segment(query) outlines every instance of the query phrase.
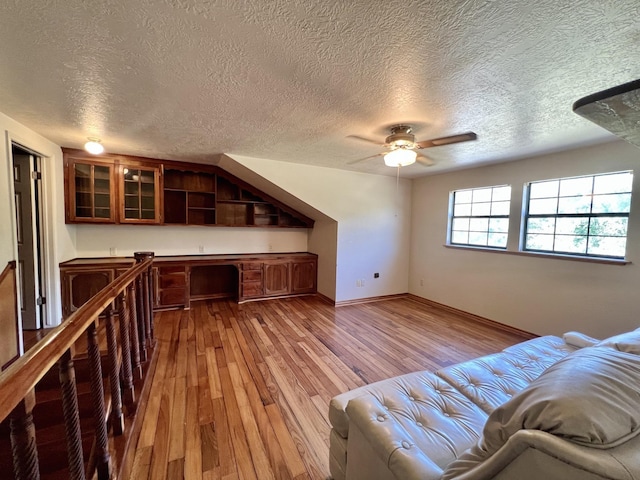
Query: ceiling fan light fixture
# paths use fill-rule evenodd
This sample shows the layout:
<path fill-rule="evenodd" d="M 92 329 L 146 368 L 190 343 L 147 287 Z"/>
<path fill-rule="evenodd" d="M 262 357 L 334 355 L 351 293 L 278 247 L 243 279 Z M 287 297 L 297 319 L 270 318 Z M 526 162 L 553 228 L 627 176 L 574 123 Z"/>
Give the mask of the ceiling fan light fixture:
<path fill-rule="evenodd" d="M 101 143 L 99 139 L 91 138 L 89 138 L 87 142 L 84 145 L 85 150 L 90 153 L 94 155 L 98 155 L 104 152 L 104 147 Z"/>
<path fill-rule="evenodd" d="M 395 149 L 384 155 L 384 160 L 386 166 L 393 167 L 407 166 L 412 164 L 416 162 L 417 153 L 413 150 L 403 148 Z"/>

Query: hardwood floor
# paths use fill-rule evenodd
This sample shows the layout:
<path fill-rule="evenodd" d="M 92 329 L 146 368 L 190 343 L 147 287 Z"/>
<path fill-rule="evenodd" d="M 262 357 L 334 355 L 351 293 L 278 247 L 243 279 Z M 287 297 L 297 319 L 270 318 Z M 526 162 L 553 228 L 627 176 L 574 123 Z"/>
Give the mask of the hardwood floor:
<path fill-rule="evenodd" d="M 144 420 L 133 458 L 130 479 L 324 479 L 329 477 L 328 460 L 330 426 L 327 419 L 328 403 L 334 395 L 362 385 L 412 371 L 437 368 L 499 350 L 526 339 L 515 332 L 504 331 L 407 298 L 334 308 L 315 296 L 240 304 L 225 300 L 194 303 L 190 311 L 172 311 L 156 313 L 157 363 L 147 404 L 140 409 Z"/>

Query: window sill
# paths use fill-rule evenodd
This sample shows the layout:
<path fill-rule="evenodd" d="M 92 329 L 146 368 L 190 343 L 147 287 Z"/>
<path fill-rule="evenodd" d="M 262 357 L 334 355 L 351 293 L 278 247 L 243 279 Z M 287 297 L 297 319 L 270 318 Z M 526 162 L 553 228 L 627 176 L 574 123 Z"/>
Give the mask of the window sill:
<path fill-rule="evenodd" d="M 611 265 L 624 266 L 632 263 L 631 261 L 623 260 L 576 256 L 571 255 L 553 254 L 523 251 L 512 251 L 482 247 L 455 245 L 444 244 L 444 248 L 485 252 L 533 257 L 560 260 L 565 260 L 592 263 L 606 264 Z"/>

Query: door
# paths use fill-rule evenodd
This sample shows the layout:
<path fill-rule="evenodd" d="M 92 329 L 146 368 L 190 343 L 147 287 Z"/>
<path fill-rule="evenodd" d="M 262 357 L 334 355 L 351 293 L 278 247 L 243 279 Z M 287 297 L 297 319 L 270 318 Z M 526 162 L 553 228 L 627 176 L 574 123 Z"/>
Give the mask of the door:
<path fill-rule="evenodd" d="M 41 272 L 40 235 L 39 231 L 40 219 L 40 201 L 41 197 L 40 184 L 39 159 L 16 145 L 12 145 L 13 167 L 16 219 L 16 236 L 18 251 L 18 284 L 21 316 L 23 329 L 31 330 L 41 328 L 42 318 L 42 305 L 44 301 L 42 293 Z"/>
<path fill-rule="evenodd" d="M 285 295 L 290 293 L 290 265 L 288 261 L 272 261 L 264 263 L 264 296 Z"/>

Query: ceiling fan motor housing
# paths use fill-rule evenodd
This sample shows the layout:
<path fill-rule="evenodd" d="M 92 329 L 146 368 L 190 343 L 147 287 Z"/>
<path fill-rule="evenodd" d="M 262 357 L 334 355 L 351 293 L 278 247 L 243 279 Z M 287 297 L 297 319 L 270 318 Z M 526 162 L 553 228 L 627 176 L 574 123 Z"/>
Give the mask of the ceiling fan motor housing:
<path fill-rule="evenodd" d="M 392 149 L 401 148 L 414 148 L 415 144 L 415 136 L 411 132 L 411 127 L 406 125 L 398 125 L 391 128 L 391 135 L 386 138 L 385 143 L 389 145 Z"/>

